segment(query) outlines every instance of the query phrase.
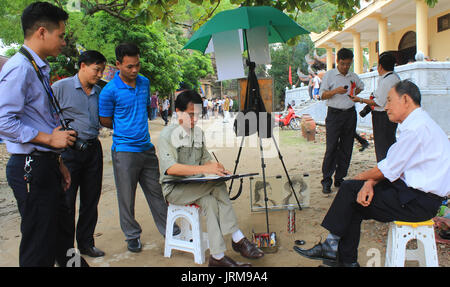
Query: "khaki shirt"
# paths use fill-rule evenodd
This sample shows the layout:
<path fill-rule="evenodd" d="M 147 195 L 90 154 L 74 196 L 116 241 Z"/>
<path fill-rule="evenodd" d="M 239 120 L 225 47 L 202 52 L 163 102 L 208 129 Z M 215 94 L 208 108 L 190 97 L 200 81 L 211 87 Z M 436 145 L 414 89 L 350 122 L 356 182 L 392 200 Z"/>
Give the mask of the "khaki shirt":
<path fill-rule="evenodd" d="M 174 184 L 164 184 L 163 181 L 178 179 L 183 178 L 182 176 L 167 175 L 166 172 L 171 166 L 177 163 L 187 165 L 202 165 L 212 160 L 211 154 L 207 151 L 204 134 L 201 128 L 196 126 L 188 133 L 180 124 L 175 124 L 165 127 L 161 133 L 158 142 L 159 167 L 160 169 L 160 184 L 161 182 L 164 197 L 172 191 L 175 186 Z M 200 177 L 204 175 L 197 175 L 189 177 Z"/>

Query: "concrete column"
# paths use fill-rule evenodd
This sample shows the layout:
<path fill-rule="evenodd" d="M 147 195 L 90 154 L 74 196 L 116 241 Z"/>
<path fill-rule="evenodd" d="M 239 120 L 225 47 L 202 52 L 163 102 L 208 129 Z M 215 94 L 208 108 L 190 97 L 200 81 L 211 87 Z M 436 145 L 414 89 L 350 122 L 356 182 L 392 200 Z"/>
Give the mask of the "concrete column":
<path fill-rule="evenodd" d="M 378 60 L 376 52 L 376 42 L 369 42 L 368 46 L 369 50 L 369 68 L 371 68 L 374 64 L 378 62 Z"/>
<path fill-rule="evenodd" d="M 379 55 L 385 51 L 389 50 L 388 49 L 387 42 L 388 33 L 387 24 L 387 19 L 383 18 L 378 18 L 378 30 L 379 50 Z"/>
<path fill-rule="evenodd" d="M 333 68 L 333 63 L 334 59 L 332 51 L 332 49 L 331 47 L 327 47 L 326 50 L 327 67 L 327 71 L 332 70 Z"/>
<path fill-rule="evenodd" d="M 424 54 L 424 56 L 429 56 L 428 43 L 428 7 L 424 0 L 416 0 L 416 41 L 417 51 L 422 51 Z"/>
<path fill-rule="evenodd" d="M 354 32 L 352 33 L 353 37 L 353 43 L 354 63 L 354 72 L 357 74 L 361 74 L 363 71 L 363 58 L 361 44 L 361 38 L 360 33 Z"/>

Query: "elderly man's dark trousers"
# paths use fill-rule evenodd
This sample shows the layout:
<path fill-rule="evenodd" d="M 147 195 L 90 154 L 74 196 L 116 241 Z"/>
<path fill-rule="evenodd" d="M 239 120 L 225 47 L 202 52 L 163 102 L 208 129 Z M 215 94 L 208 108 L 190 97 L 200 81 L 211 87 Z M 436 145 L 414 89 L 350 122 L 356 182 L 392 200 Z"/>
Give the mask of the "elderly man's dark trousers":
<path fill-rule="evenodd" d="M 365 181 L 349 180 L 343 182 L 321 225 L 332 233 L 341 237 L 339 241 L 338 254 L 339 261 L 346 263 L 350 263 L 357 262 L 357 254 L 360 237 L 360 229 L 362 220 L 372 219 L 383 222 L 390 222 L 394 220 L 412 222 L 426 221 L 434 217 L 441 203 L 441 201 L 426 194 L 426 193 L 407 187 L 403 181 L 398 180 L 393 183 L 385 180 L 377 184 L 374 188 L 374 195 L 371 203 L 368 207 L 364 207 L 356 202 L 357 196 Z"/>
<path fill-rule="evenodd" d="M 322 168 L 323 178 L 322 185 L 330 187 L 332 183 L 332 176 L 335 172 L 335 179 L 340 182 L 347 174 L 351 159 L 357 118 L 355 109 L 353 108 L 343 111 L 329 107 L 328 110 L 326 120 L 326 150 L 323 161 Z"/>
<path fill-rule="evenodd" d="M 66 199 L 71 219 L 71 223 L 68 229 L 71 234 L 71 238 L 76 237 L 78 249 L 87 249 L 96 245 L 93 236 L 98 218 L 98 205 L 101 193 L 103 169 L 103 155 L 100 140 L 96 140 L 89 144 L 86 150 L 82 151 L 67 149 L 62 155 L 65 164 L 68 168 L 71 174 L 71 178 L 72 182 L 70 187 L 66 192 Z M 79 206 L 78 219 L 75 226 L 76 204 L 78 191 L 79 189 Z"/>
<path fill-rule="evenodd" d="M 33 156 L 31 166 L 32 179 L 29 191 L 24 178 L 24 171 L 25 155 L 12 155 L 6 167 L 7 180 L 15 195 L 21 217 L 21 230 L 22 236 L 19 251 L 19 265 L 22 267 L 49 267 L 54 266 L 55 262 L 62 266 L 66 266 L 68 260 L 74 255 L 70 250 L 73 246 L 70 236 L 67 232 L 67 225 L 71 223 L 65 199 L 65 195 L 62 186 L 62 176 L 59 169 L 59 164 L 54 156 Z"/>

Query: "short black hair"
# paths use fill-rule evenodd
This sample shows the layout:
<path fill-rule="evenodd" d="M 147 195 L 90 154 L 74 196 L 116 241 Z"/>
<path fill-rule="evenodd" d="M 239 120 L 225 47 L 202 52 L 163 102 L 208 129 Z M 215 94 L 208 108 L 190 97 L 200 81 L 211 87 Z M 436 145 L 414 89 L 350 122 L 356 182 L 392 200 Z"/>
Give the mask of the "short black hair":
<path fill-rule="evenodd" d="M 97 51 L 93 50 L 89 50 L 84 52 L 80 55 L 80 56 L 78 60 L 78 67 L 81 67 L 81 63 L 84 63 L 89 66 L 89 65 L 94 64 L 102 64 L 107 62 L 107 61 L 104 55 Z"/>
<path fill-rule="evenodd" d="M 115 50 L 116 60 L 122 63 L 124 57 L 127 56 L 133 57 L 134 56 L 138 56 L 140 55 L 140 51 L 137 45 L 136 45 L 132 43 L 122 43 L 118 45 Z"/>
<path fill-rule="evenodd" d="M 60 21 L 66 21 L 69 17 L 68 13 L 62 9 L 58 7 L 47 2 L 34 2 L 25 8 L 22 14 L 21 19 L 22 27 L 25 39 L 33 34 L 39 27 L 44 27 L 51 32 L 59 26 Z"/>
<path fill-rule="evenodd" d="M 189 103 L 198 104 L 202 104 L 202 99 L 201 97 L 196 91 L 192 90 L 188 90 L 184 91 L 178 95 L 175 101 L 175 109 L 177 109 L 181 111 L 185 111 L 186 110 Z"/>
<path fill-rule="evenodd" d="M 421 107 L 421 96 L 420 89 L 414 83 L 409 80 L 403 80 L 401 81 L 400 81 L 396 84 L 394 86 L 395 91 L 400 95 L 407 94 L 414 102 L 416 104 Z"/>
<path fill-rule="evenodd" d="M 386 71 L 393 71 L 396 63 L 396 59 L 392 52 L 387 51 L 380 54 L 379 59 L 379 65 Z"/>
<path fill-rule="evenodd" d="M 341 48 L 338 52 L 337 55 L 337 59 L 340 60 L 353 59 L 354 56 L 352 51 L 349 49 L 345 48 Z"/>

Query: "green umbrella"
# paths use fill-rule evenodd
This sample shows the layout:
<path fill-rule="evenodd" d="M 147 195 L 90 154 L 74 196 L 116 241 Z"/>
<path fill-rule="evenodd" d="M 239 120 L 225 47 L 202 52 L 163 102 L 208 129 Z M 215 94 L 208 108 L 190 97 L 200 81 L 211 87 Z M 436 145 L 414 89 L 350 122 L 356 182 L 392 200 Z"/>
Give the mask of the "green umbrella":
<path fill-rule="evenodd" d="M 236 9 L 223 11 L 217 14 L 211 19 L 199 28 L 190 39 L 183 49 L 191 49 L 198 50 L 204 53 L 213 35 L 221 32 L 241 29 L 245 30 L 262 26 L 266 26 L 268 37 L 268 43 L 274 43 L 285 42 L 291 38 L 301 34 L 308 34 L 309 32 L 303 28 L 285 14 L 276 8 L 265 6 L 254 6 L 250 7 L 241 7 Z"/>

